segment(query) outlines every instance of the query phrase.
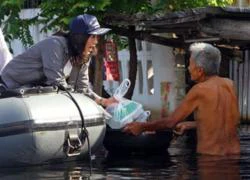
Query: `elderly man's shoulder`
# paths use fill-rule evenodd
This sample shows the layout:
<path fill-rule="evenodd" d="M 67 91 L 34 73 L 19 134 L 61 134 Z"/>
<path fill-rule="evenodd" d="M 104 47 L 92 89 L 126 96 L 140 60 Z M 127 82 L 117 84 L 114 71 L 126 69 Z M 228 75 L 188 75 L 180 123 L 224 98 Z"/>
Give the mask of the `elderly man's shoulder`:
<path fill-rule="evenodd" d="M 221 77 L 222 81 L 225 81 L 226 83 L 233 84 L 233 80 L 229 79 L 230 78 Z"/>
<path fill-rule="evenodd" d="M 205 90 L 207 88 L 203 85 L 199 83 L 197 84 L 196 84 L 189 90 L 188 95 L 188 96 L 192 97 L 195 96 L 199 95 L 197 96 L 201 95 Z"/>
<path fill-rule="evenodd" d="M 190 90 L 190 92 L 197 94 L 198 92 L 198 94 L 202 93 L 202 94 L 207 92 L 210 91 L 210 90 L 213 86 L 214 85 L 209 82 L 205 82 L 207 81 L 204 82 L 195 84 Z"/>
<path fill-rule="evenodd" d="M 192 88 L 192 90 L 196 90 L 194 91 L 199 90 L 209 87 L 209 83 L 205 82 L 203 82 L 201 83 L 195 84 Z"/>
<path fill-rule="evenodd" d="M 218 85 L 221 86 L 226 86 L 233 87 L 234 85 L 234 81 L 228 78 L 224 77 L 218 77 L 217 82 Z"/>
<path fill-rule="evenodd" d="M 201 83 L 199 83 L 193 86 L 191 89 L 193 92 L 200 92 L 204 93 L 208 92 L 212 90 L 213 91 L 219 87 L 220 86 L 224 86 L 222 87 L 226 86 L 232 88 L 234 86 L 234 82 L 231 79 L 223 77 L 216 77 L 218 78 L 209 81 L 205 81 Z"/>

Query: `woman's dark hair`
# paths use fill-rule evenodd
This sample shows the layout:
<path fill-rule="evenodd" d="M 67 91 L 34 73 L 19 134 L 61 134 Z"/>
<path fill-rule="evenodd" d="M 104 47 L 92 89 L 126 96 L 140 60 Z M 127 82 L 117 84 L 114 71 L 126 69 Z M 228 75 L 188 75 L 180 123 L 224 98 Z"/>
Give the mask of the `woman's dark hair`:
<path fill-rule="evenodd" d="M 89 38 L 90 35 L 86 34 L 68 33 L 61 31 L 59 31 L 55 33 L 52 35 L 59 36 L 63 36 L 67 39 L 69 51 L 70 56 L 75 59 L 78 58 L 84 58 L 82 57 L 81 57 L 88 38 Z"/>
<path fill-rule="evenodd" d="M 89 35 L 83 34 L 69 33 L 68 36 L 68 43 L 70 54 L 74 57 L 81 57 L 82 55 L 82 53 L 87 42 L 87 40 L 89 37 Z"/>

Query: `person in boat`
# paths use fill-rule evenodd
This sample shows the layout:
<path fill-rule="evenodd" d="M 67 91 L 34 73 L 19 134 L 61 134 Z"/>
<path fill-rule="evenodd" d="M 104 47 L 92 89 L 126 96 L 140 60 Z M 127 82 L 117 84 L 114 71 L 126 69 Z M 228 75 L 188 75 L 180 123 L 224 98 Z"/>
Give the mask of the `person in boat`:
<path fill-rule="evenodd" d="M 111 30 L 107 28 L 101 28 L 97 19 L 94 15 L 85 14 L 74 17 L 69 26 L 69 33 L 59 33 L 37 43 L 21 54 L 13 58 L 11 62 L 7 64 L 5 68 L 3 69 L 1 77 L 4 84 L 10 89 L 19 88 L 23 86 L 34 86 L 38 85 L 55 86 L 66 88 L 72 87 L 75 91 L 89 95 L 100 104 L 105 105 L 105 102 L 114 101 L 114 98 L 105 99 L 98 96 L 89 88 L 89 82 L 88 69 L 91 57 L 92 56 L 98 42 L 98 37 Z M 64 68 L 69 61 L 72 66 L 72 69 L 67 82 L 65 77 Z"/>
<path fill-rule="evenodd" d="M 180 134 L 189 129 L 196 128 L 197 132 L 197 153 L 201 154 L 216 155 L 221 155 L 240 154 L 240 144 L 238 135 L 239 113 L 238 103 L 235 90 L 233 85 L 233 81 L 227 78 L 223 78 L 218 76 L 221 58 L 221 54 L 218 48 L 206 43 L 195 43 L 190 46 L 191 57 L 190 56 L 188 69 L 192 80 L 196 82 L 196 83 L 190 90 L 179 106 L 168 117 L 143 123 L 135 122 L 126 125 L 122 131 L 136 135 L 138 135 L 145 131 L 150 131 L 161 130 L 171 128 L 175 128 L 176 133 Z M 194 117 L 195 121 L 189 122 L 188 121 L 179 123 L 179 122 L 184 120 L 190 113 L 194 112 Z"/>
<path fill-rule="evenodd" d="M 6 42 L 2 31 L 0 27 L 0 76 L 1 74 L 3 69 L 8 63 L 12 58 L 12 55 L 9 50 Z"/>

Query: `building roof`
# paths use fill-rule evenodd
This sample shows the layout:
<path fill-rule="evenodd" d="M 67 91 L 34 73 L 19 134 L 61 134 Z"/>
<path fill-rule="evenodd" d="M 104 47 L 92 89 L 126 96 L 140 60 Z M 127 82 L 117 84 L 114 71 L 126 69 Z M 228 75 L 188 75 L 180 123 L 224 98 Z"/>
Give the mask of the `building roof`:
<path fill-rule="evenodd" d="M 170 13 L 153 15 L 137 14 L 129 16 L 121 14 L 107 15 L 105 18 L 106 25 L 110 26 L 114 31 L 116 33 L 127 36 L 131 36 L 135 38 L 169 46 L 178 47 L 184 47 L 192 42 L 203 41 L 208 41 L 224 47 L 245 49 L 246 48 L 250 48 L 250 8 L 223 7 L 206 7 L 204 8 L 198 8 L 175 12 Z"/>

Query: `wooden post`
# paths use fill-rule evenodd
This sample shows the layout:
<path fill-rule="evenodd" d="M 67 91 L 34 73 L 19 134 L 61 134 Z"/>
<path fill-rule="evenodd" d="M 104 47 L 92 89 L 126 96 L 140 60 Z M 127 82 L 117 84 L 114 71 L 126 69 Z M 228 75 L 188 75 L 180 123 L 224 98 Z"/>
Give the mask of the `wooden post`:
<path fill-rule="evenodd" d="M 134 38 L 129 37 L 128 39 L 129 49 L 130 56 L 129 67 L 129 80 L 131 81 L 131 85 L 128 91 L 125 96 L 125 98 L 130 99 L 132 98 L 135 85 L 136 80 L 137 68 L 137 54 L 136 43 Z M 135 31 L 135 27 L 130 27 L 130 31 L 133 32 Z"/>
<path fill-rule="evenodd" d="M 95 76 L 94 83 L 94 92 L 101 96 L 102 96 L 103 77 L 103 60 L 104 54 L 103 50 L 104 42 L 104 38 L 102 35 L 99 40 L 98 47 L 98 52 L 96 56 L 95 69 L 95 74 L 94 78 Z"/>

